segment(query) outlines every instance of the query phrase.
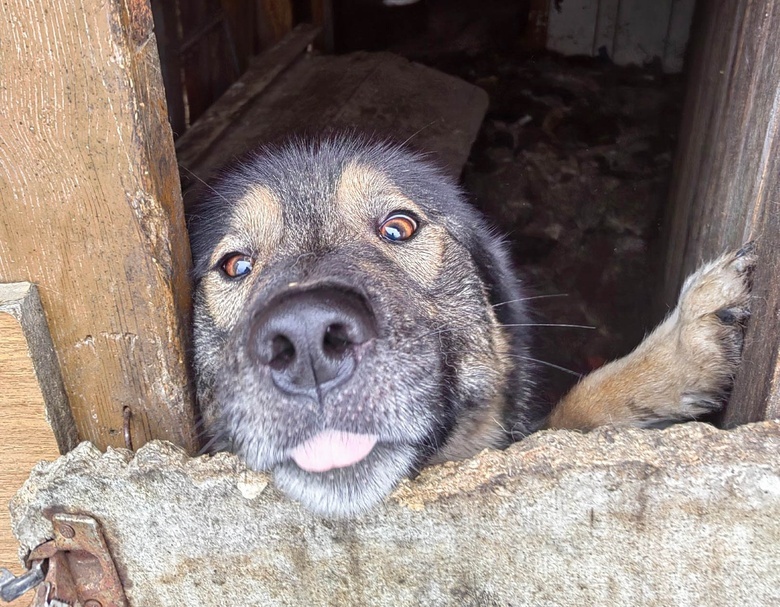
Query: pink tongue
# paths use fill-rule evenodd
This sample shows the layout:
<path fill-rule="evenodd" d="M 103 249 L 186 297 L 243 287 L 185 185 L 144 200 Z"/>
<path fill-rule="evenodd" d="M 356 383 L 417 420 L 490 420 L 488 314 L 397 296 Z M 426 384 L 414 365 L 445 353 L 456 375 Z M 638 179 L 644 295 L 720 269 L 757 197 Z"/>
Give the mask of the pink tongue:
<path fill-rule="evenodd" d="M 377 437 L 373 435 L 366 435 L 330 430 L 325 430 L 294 448 L 291 452 L 291 457 L 299 467 L 308 472 L 322 472 L 355 464 L 367 456 L 377 442 Z"/>

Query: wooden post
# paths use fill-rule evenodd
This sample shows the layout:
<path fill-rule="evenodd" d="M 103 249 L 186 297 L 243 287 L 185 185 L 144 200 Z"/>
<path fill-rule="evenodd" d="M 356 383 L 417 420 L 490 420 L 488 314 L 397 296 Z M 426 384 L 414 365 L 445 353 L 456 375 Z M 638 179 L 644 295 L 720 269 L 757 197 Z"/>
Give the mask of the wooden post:
<path fill-rule="evenodd" d="M 257 10 L 258 30 L 260 36 L 261 44 L 264 49 L 272 46 L 278 42 L 288 33 L 292 30 L 294 23 L 294 13 L 292 0 L 258 0 Z"/>
<path fill-rule="evenodd" d="M 738 3 L 731 0 L 715 0 L 699 3 L 689 73 L 689 84 L 671 194 L 671 206 L 666 225 L 667 255 L 664 286 L 666 303 L 671 304 L 684 277 L 702 261 L 756 238 L 760 264 L 754 277 L 753 314 L 747 334 L 743 365 L 723 421 L 727 426 L 780 416 L 780 324 L 780 274 L 775 270 L 780 250 L 780 47 L 780 4 L 771 0 Z"/>
<path fill-rule="evenodd" d="M 135 448 L 154 438 L 168 439 L 192 452 L 196 447 L 193 400 L 186 365 L 190 259 L 182 209 L 179 180 L 148 0 L 52 0 L 48 2 L 8 2 L 0 4 L 0 201 L 0 282 L 27 281 L 37 283 L 62 371 L 63 380 L 80 438 L 105 446 L 123 447 L 123 409 L 131 410 L 130 430 Z"/>

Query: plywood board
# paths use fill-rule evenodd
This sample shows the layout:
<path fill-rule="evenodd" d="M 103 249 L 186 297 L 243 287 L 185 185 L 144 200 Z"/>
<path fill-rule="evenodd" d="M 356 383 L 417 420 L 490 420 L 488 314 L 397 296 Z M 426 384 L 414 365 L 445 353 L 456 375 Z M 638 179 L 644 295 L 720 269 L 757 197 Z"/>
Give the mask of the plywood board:
<path fill-rule="evenodd" d="M 599 17 L 599 0 L 567 0 L 563 2 L 559 0 L 549 0 L 549 17 L 547 31 L 547 49 L 566 55 L 592 55 L 597 24 Z M 607 48 L 611 52 L 611 46 Z"/>
<path fill-rule="evenodd" d="M 684 67 L 696 3 L 692 0 L 673 0 L 664 49 L 663 64 L 666 71 L 673 73 L 681 72 Z"/>
<path fill-rule="evenodd" d="M 678 72 L 682 70 L 695 0 L 603 0 L 550 0 L 547 48 L 568 55 L 581 55 L 598 56 L 603 50 L 618 65 L 642 64 L 658 59 L 666 72 Z"/>
<path fill-rule="evenodd" d="M 642 65 L 657 58 L 663 61 L 668 26 L 670 19 L 672 4 L 672 0 L 654 0 L 650 2 L 643 0 L 621 0 L 619 4 L 616 31 L 613 50 L 611 55 L 616 64 L 623 65 L 631 64 Z"/>
<path fill-rule="evenodd" d="M 193 451 L 196 447 L 193 402 L 187 370 L 190 258 L 181 202 L 179 180 L 148 1 L 144 0 L 54 0 L 50 2 L 8 2 L 0 4 L 0 158 L 0 282 L 31 281 L 38 285 L 80 437 L 101 446 L 122 446 L 123 408 L 132 410 L 132 433 L 137 447 L 152 438 L 166 438 Z"/>
<path fill-rule="evenodd" d="M 18 558 L 18 543 L 12 533 L 8 503 L 27 478 L 32 467 L 41 460 L 50 460 L 74 447 L 76 442 L 75 426 L 70 415 L 59 371 L 43 313 L 35 288 L 27 282 L 0 286 L 0 566 L 8 569 L 18 575 L 23 571 Z M 11 603 L 20 607 L 29 603 L 29 598 Z"/>

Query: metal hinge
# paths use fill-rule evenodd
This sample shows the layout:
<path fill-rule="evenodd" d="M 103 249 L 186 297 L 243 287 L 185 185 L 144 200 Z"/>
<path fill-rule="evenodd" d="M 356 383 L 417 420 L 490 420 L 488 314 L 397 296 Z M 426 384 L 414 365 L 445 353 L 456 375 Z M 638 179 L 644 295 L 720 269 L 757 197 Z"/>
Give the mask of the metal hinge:
<path fill-rule="evenodd" d="M 0 601 L 11 602 L 33 588 L 37 588 L 31 607 L 127 607 L 127 601 L 115 566 L 97 521 L 87 515 L 58 513 L 51 516 L 55 538 L 35 547 L 27 558 L 28 572 L 16 577 L 6 570 L 0 568 Z"/>

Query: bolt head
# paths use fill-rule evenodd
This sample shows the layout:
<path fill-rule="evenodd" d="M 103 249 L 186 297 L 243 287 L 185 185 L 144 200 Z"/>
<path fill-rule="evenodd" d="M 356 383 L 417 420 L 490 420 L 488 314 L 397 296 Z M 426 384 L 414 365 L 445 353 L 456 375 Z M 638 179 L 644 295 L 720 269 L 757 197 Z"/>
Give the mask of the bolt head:
<path fill-rule="evenodd" d="M 75 529 L 71 526 L 67 524 L 62 523 L 57 526 L 57 529 L 64 538 L 71 539 L 76 535 Z"/>

